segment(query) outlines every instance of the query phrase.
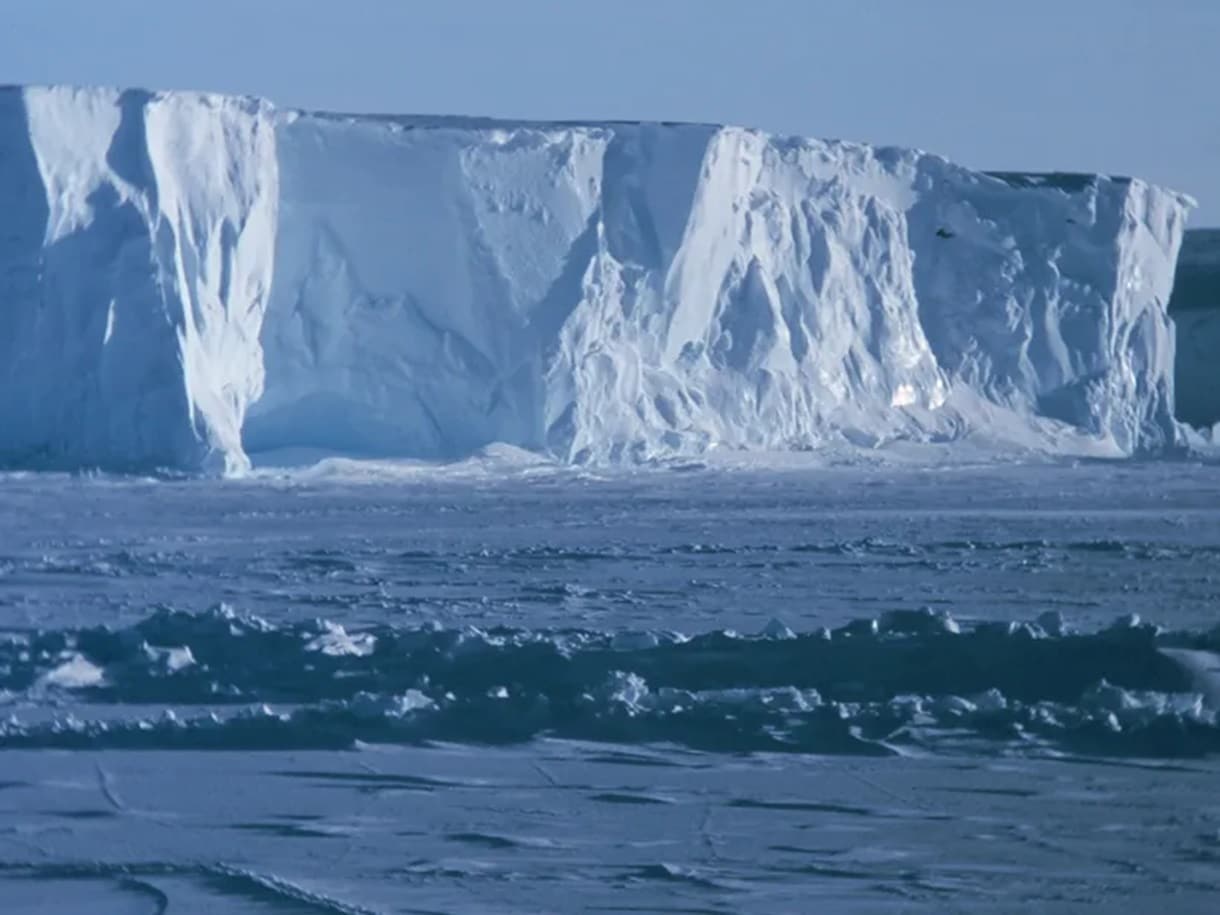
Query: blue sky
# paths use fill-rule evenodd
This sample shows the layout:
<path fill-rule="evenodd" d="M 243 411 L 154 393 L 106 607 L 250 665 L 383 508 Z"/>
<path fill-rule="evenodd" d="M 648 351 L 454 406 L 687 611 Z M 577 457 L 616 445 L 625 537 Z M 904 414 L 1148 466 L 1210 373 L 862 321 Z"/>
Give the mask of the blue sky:
<path fill-rule="evenodd" d="M 1189 192 L 1201 202 L 1193 224 L 1220 224 L 1220 0 L 639 0 L 27 0 L 4 0 L 0 33 L 0 83 L 75 83 L 206 89 L 266 95 L 286 105 L 343 110 L 481 114 L 541 118 L 635 118 L 734 122 L 785 132 L 919 146 L 978 168 L 1099 171 L 1137 175 Z"/>

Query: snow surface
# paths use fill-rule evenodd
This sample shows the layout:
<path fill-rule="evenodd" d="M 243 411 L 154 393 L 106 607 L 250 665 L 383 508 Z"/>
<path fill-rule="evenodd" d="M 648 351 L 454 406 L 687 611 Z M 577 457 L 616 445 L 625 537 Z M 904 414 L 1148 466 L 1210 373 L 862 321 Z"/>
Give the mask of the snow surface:
<path fill-rule="evenodd" d="M 1176 326 L 1177 344 L 1175 379 L 1177 394 L 1177 416 L 1183 421 L 1206 429 L 1220 423 L 1220 366 L 1215 357 L 1220 348 L 1220 229 L 1187 231 L 1182 246 L 1171 304 L 1171 313 Z"/>
<path fill-rule="evenodd" d="M 232 481 L 15 473 L 0 476 L 0 896 L 4 913 L 316 913 L 652 911 L 773 912 L 1214 913 L 1220 888 L 1220 651 L 1215 575 L 1220 548 L 1220 465 L 1197 461 L 1049 462 L 1016 466 L 860 466 L 776 471 L 539 466 L 497 449 L 487 460 L 425 466 L 377 483 L 358 462 Z"/>
<path fill-rule="evenodd" d="M 578 463 L 637 461 L 722 448 L 768 450 L 974 438 L 997 448 L 1122 455 L 1174 446 L 1173 337 L 1166 310 L 1188 198 L 1135 180 L 1080 176 L 984 175 L 913 150 L 785 137 L 734 127 L 645 124 L 552 124 L 440 118 L 347 117 L 278 110 L 259 100 L 102 90 L 17 89 L 0 92 L 6 211 L 0 243 L 0 294 L 11 303 L 0 320 L 0 458 L 10 464 L 243 470 L 249 453 L 309 448 L 324 454 L 449 459 L 498 441 Z"/>

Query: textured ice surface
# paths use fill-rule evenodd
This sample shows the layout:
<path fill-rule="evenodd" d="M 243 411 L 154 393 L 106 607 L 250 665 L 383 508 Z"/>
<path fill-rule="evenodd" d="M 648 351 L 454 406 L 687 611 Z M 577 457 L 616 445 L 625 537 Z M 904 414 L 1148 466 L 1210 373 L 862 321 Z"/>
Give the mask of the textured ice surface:
<path fill-rule="evenodd" d="M 349 117 L 274 110 L 264 102 L 187 94 L 27 88 L 3 91 L 5 233 L 0 251 L 6 308 L 0 354 L 0 456 L 10 464 L 244 468 L 249 452 L 304 448 L 363 456 L 454 457 L 498 441 L 581 463 L 635 461 L 720 448 L 767 450 L 972 438 L 995 447 L 1119 455 L 1164 448 L 1180 438 L 1173 417 L 1173 340 L 1165 308 L 1188 200 L 1140 181 L 1080 176 L 984 175 L 917 151 L 775 136 L 741 128 L 645 124 L 554 124 L 432 118 Z"/>
<path fill-rule="evenodd" d="M 373 915 L 407 912 L 540 913 L 581 911 L 918 913 L 1034 911 L 1064 915 L 1078 912 L 1212 914 L 1219 889 L 1215 761 L 1148 762 L 882 758 L 822 759 L 762 755 L 725 757 L 681 750 L 544 741 L 530 748 L 435 746 L 285 753 L 5 752 L 4 823 L 10 828 L 0 876 L 6 915 L 191 913 Z"/>
<path fill-rule="evenodd" d="M 944 612 L 896 611 L 836 628 L 796 634 L 776 625 L 752 636 L 723 631 L 689 636 L 660 631 L 609 634 L 591 630 L 446 629 L 375 625 L 353 632 L 329 620 L 281 626 L 222 607 L 200 616 L 163 610 L 127 629 L 42 630 L 0 645 L 0 690 L 9 695 L 73 695 L 87 707 L 47 718 L 45 709 L 15 713 L 0 725 L 0 750 L 39 748 L 258 749 L 345 749 L 359 742 L 399 744 L 435 739 L 480 743 L 522 742 L 542 736 L 624 743 L 669 743 L 706 750 L 902 756 L 914 750 L 1012 754 L 1068 751 L 1117 756 L 1193 757 L 1220 753 L 1220 631 L 1165 633 L 1131 618 L 1094 634 L 1065 631 L 1062 615 L 1051 613 L 1042 622 L 986 624 L 964 628 Z M 155 714 L 129 716 L 126 707 L 152 706 Z"/>
<path fill-rule="evenodd" d="M 1069 751 L 1190 757 L 1220 751 L 1215 675 L 1207 672 L 1220 646 L 1212 570 L 1220 557 L 1220 511 L 1215 467 L 1165 463 L 1083 466 L 747 470 L 685 469 L 598 477 L 572 469 L 523 464 L 512 474 L 493 463 L 405 472 L 387 483 L 310 471 L 235 483 L 68 482 L 40 475 L 5 480 L 0 589 L 9 637 L 0 641 L 0 693 L 17 703 L 0 732 L 3 747 L 342 748 L 355 742 L 524 741 L 543 735 L 634 743 L 667 742 L 706 749 L 873 754 L 958 749 L 989 753 Z M 154 535 L 148 517 L 176 518 L 175 531 Z M 62 529 L 60 508 L 72 505 L 71 528 Z M 134 503 L 150 511 L 119 521 Z"/>
<path fill-rule="evenodd" d="M 1177 350 L 1175 377 L 1178 417 L 1185 422 L 1207 428 L 1220 422 L 1220 366 L 1215 355 L 1220 351 L 1220 230 L 1193 230 L 1186 233 L 1180 256 L 1171 304 L 1172 316 L 1176 326 Z"/>
<path fill-rule="evenodd" d="M 5 915 L 54 912 L 566 912 L 580 906 L 654 911 L 1011 912 L 1213 912 L 1220 883 L 1217 563 L 1220 559 L 1220 467 L 1196 462 L 1088 462 L 1031 466 L 855 466 L 717 469 L 688 462 L 660 470 L 555 467 L 502 451 L 456 465 L 332 462 L 234 482 L 0 474 L 0 887 Z"/>
<path fill-rule="evenodd" d="M 239 436 L 246 406 L 261 391 L 262 373 L 258 337 L 271 279 L 277 189 L 274 135 L 268 107 L 263 102 L 214 96 L 52 88 L 0 90 L 0 413 L 0 460 L 10 464 L 56 468 L 89 466 L 241 469 L 246 463 Z"/>

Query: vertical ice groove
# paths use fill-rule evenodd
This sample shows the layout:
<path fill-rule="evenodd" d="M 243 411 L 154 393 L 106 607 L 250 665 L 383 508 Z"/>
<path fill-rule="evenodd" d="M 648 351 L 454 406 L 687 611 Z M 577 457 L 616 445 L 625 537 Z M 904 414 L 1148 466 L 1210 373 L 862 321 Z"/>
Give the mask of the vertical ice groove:
<path fill-rule="evenodd" d="M 274 135 L 265 102 L 205 95 L 56 87 L 0 90 L 0 124 L 5 162 L 0 194 L 6 203 L 3 291 L 0 343 L 0 461 L 31 466 L 240 470 L 247 464 L 239 440 L 244 409 L 261 391 L 260 329 L 271 278 L 277 199 Z"/>

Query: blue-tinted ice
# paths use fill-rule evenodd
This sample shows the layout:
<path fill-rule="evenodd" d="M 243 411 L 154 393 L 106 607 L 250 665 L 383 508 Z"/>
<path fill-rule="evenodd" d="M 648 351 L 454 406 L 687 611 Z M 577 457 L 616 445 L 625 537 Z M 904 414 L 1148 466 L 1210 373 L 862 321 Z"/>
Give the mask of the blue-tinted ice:
<path fill-rule="evenodd" d="M 534 466 L 509 472 L 408 468 L 396 479 L 291 473 L 227 482 L 12 476 L 0 481 L 0 713 L 0 879 L 8 911 L 206 912 L 641 911 L 1143 910 L 1210 911 L 1220 889 L 1219 725 L 1220 471 L 1203 463 L 764 469 L 699 467 L 599 474 Z"/>

